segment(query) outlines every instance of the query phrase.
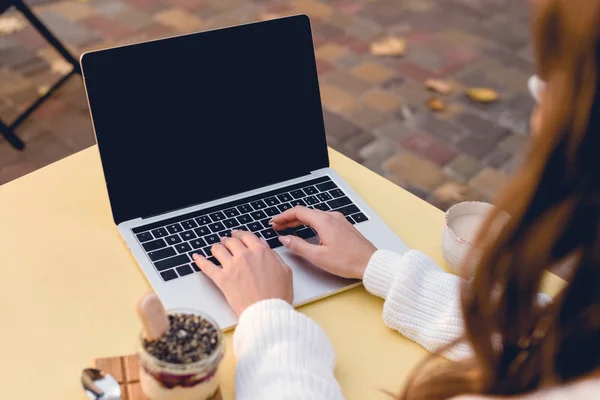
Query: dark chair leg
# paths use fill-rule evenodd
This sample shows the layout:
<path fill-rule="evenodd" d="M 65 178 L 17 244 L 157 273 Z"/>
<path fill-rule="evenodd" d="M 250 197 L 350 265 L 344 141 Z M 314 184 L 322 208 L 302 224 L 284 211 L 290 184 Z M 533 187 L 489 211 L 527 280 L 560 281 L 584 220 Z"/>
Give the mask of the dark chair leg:
<path fill-rule="evenodd" d="M 17 137 L 12 129 L 7 126 L 1 121 L 0 122 L 0 135 L 1 135 L 15 148 L 19 150 L 23 150 L 25 146 L 25 144 Z"/>

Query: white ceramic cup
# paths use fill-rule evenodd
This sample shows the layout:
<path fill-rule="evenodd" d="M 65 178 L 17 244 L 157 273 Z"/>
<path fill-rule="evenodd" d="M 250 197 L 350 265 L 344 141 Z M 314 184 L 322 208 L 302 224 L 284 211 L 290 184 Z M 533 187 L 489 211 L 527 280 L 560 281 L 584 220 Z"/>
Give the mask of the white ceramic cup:
<path fill-rule="evenodd" d="M 445 226 L 443 234 L 443 248 L 444 256 L 448 266 L 457 271 L 461 266 L 466 256 L 469 251 L 482 223 L 487 217 L 494 207 L 492 204 L 474 201 L 469 201 L 456 204 L 448 209 L 445 216 Z"/>

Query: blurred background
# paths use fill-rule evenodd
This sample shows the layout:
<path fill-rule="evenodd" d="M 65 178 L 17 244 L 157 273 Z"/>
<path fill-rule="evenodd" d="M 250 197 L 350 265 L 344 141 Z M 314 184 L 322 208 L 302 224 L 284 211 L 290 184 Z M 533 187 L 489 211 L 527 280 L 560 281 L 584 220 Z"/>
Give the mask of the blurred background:
<path fill-rule="evenodd" d="M 48 98 L 13 130 L 27 147 L 19 152 L 0 135 L 0 185 L 95 144 L 81 77 L 76 72 L 55 91 L 52 86 L 73 70 L 73 64 L 64 59 L 56 49 L 61 45 L 77 60 L 83 51 L 306 12 L 311 17 L 328 140 L 330 146 L 442 209 L 463 200 L 493 200 L 517 165 L 528 138 L 528 120 L 533 104 L 525 85 L 534 68 L 529 39 L 529 3 L 522 0 L 289 0 L 25 0 L 24 5 L 49 31 L 59 43 L 49 43 L 27 16 L 15 8 L 12 0 L 0 0 L 0 119 L 8 127 L 42 95 Z M 473 88 L 485 88 L 482 92 L 468 92 Z"/>

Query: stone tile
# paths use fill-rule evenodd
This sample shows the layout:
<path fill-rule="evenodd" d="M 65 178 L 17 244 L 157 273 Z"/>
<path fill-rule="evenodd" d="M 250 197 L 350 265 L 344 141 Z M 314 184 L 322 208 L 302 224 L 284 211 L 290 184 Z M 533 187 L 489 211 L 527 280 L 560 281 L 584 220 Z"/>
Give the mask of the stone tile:
<path fill-rule="evenodd" d="M 176 8 L 171 8 L 157 13 L 154 15 L 154 19 L 165 25 L 181 32 L 190 32 L 202 29 L 202 20 L 194 15 L 184 10 Z"/>
<path fill-rule="evenodd" d="M 366 105 L 378 111 L 383 112 L 387 112 L 394 111 L 399 106 L 400 102 L 398 97 L 389 92 L 378 89 L 376 89 L 364 94 L 361 98 L 362 102 Z"/>
<path fill-rule="evenodd" d="M 440 142 L 450 144 L 455 144 L 457 143 L 468 135 L 465 128 L 453 121 L 444 120 L 430 114 L 425 114 L 419 121 L 419 129 L 423 132 L 427 133 L 434 137 Z"/>
<path fill-rule="evenodd" d="M 426 47 L 422 46 L 414 46 L 407 49 L 406 59 L 411 61 L 418 66 L 430 70 L 436 70 L 440 68 L 445 64 L 445 60 L 443 59 L 443 55 L 438 52 Z"/>
<path fill-rule="evenodd" d="M 454 148 L 439 142 L 429 135 L 419 133 L 415 133 L 402 139 L 400 143 L 402 147 L 440 166 L 443 166 L 452 160 L 458 155 Z"/>
<path fill-rule="evenodd" d="M 13 35 L 17 40 L 20 43 L 29 49 L 35 51 L 48 44 L 47 43 L 41 34 L 34 28 L 30 24 L 23 29 Z"/>
<path fill-rule="evenodd" d="M 485 138 L 480 137 L 476 136 L 469 136 L 464 139 L 458 142 L 457 149 L 462 153 L 464 153 L 479 159 L 483 158 L 492 152 L 495 148 L 495 143 Z"/>
<path fill-rule="evenodd" d="M 89 114 L 82 114 L 71 111 L 48 119 L 47 128 L 51 129 L 52 133 L 73 152 L 82 150 L 96 143 L 95 142 L 92 125 Z"/>
<path fill-rule="evenodd" d="M 340 88 L 346 92 L 354 96 L 358 96 L 362 94 L 369 89 L 371 85 L 362 80 L 358 79 L 344 70 L 338 69 L 334 69 L 328 73 L 323 76 L 323 81 L 327 83 Z"/>
<path fill-rule="evenodd" d="M 378 84 L 383 82 L 388 79 L 393 75 L 392 71 L 378 64 L 371 62 L 365 62 L 357 66 L 352 69 L 351 72 L 354 76 L 366 82 L 374 84 Z"/>
<path fill-rule="evenodd" d="M 36 170 L 39 168 L 38 164 L 32 161 L 26 160 L 21 160 L 13 163 L 3 164 L 0 168 L 0 185 L 2 185 Z M 0 142 L 0 147 L 9 146 L 4 141 Z"/>
<path fill-rule="evenodd" d="M 11 69 L 7 68 L 0 67 L 0 95 L 4 96 L 13 94 L 14 93 L 30 89 L 32 86 L 30 81 L 26 79 L 19 73 Z"/>
<path fill-rule="evenodd" d="M 358 162 L 364 161 L 360 155 L 362 149 L 369 144 L 373 142 L 374 138 L 372 135 L 366 132 L 361 132 L 361 133 L 352 137 L 346 141 L 342 145 L 342 153 L 354 160 Z"/>
<path fill-rule="evenodd" d="M 94 7 L 97 12 L 102 15 L 109 18 L 113 18 L 118 16 L 130 10 L 130 9 L 124 2 L 115 0 L 116 1 L 105 1 L 98 3 L 94 3 L 93 7 Z"/>
<path fill-rule="evenodd" d="M 64 42 L 79 47 L 83 47 L 101 41 L 101 37 L 95 32 L 81 25 L 70 20 L 63 16 L 50 11 L 44 11 L 39 13 L 38 12 L 38 17 L 45 23 L 52 32 Z"/>
<path fill-rule="evenodd" d="M 293 0 L 291 3 L 292 13 L 301 14 L 305 13 L 311 17 L 326 18 L 332 15 L 334 12 L 333 8 L 327 4 L 319 1 L 313 0 Z"/>
<path fill-rule="evenodd" d="M 36 119 L 45 119 L 64 112 L 68 109 L 68 104 L 58 97 L 54 96 L 46 100 L 39 108 L 34 111 L 34 115 Z"/>
<path fill-rule="evenodd" d="M 133 31 L 137 31 L 142 30 L 149 27 L 153 25 L 154 21 L 151 16 L 143 12 L 134 9 L 130 9 L 115 17 L 117 21 L 128 28 Z"/>
<path fill-rule="evenodd" d="M 400 4 L 395 0 L 380 0 L 376 2 L 369 2 L 366 7 L 362 11 L 360 15 L 384 27 L 396 24 L 399 21 L 406 19 L 406 14 L 404 8 L 397 6 Z"/>
<path fill-rule="evenodd" d="M 483 168 L 481 161 L 474 157 L 464 154 L 460 154 L 455 158 L 450 163 L 445 166 L 444 171 L 446 175 L 457 181 L 462 182 L 467 182 L 471 178 Z"/>
<path fill-rule="evenodd" d="M 403 138 L 411 134 L 411 131 L 406 124 L 399 121 L 395 119 L 393 119 L 373 129 L 374 136 L 384 139 L 390 139 L 394 141 L 398 141 Z"/>
<path fill-rule="evenodd" d="M 334 113 L 324 110 L 323 113 L 326 132 L 329 137 L 334 137 L 342 141 L 346 140 L 355 135 L 361 132 L 360 128 L 355 125 L 343 117 Z"/>
<path fill-rule="evenodd" d="M 500 170 L 510 162 L 514 155 L 506 150 L 497 147 L 494 151 L 483 160 L 484 164 L 492 168 Z"/>
<path fill-rule="evenodd" d="M 362 160 L 362 164 L 369 169 L 381 175 L 385 175 L 385 171 L 383 165 L 385 161 L 393 156 L 397 151 L 395 144 L 391 139 L 376 139 L 362 148 L 359 152 L 359 156 Z"/>
<path fill-rule="evenodd" d="M 367 107 L 361 106 L 350 111 L 347 115 L 350 120 L 363 129 L 370 132 L 375 128 L 380 126 L 387 121 L 390 117 L 388 115 L 379 112 Z"/>
<path fill-rule="evenodd" d="M 507 136 L 509 133 L 507 129 L 498 125 L 493 122 L 480 117 L 471 113 L 463 113 L 457 117 L 457 122 L 466 128 L 471 135 L 481 137 L 496 142 Z"/>
<path fill-rule="evenodd" d="M 204 2 L 200 0 L 169 0 L 169 1 L 173 6 L 184 9 L 184 10 L 192 12 L 196 12 L 204 7 Z"/>
<path fill-rule="evenodd" d="M 321 84 L 320 87 L 321 99 L 324 106 L 326 108 L 330 111 L 340 114 L 354 110 L 358 105 L 354 97 L 334 86 L 326 84 Z"/>
<path fill-rule="evenodd" d="M 442 170 L 435 164 L 427 160 L 409 152 L 404 152 L 394 156 L 385 162 L 384 167 L 389 173 L 391 180 L 401 185 L 408 184 L 427 193 L 433 190 L 445 181 L 445 176 Z"/>
<path fill-rule="evenodd" d="M 163 3 L 159 0 L 128 0 L 128 3 L 134 8 L 149 12 L 153 12 L 159 10 L 163 8 Z"/>
<path fill-rule="evenodd" d="M 118 22 L 100 15 L 96 15 L 82 21 L 83 24 L 88 27 L 99 33 L 101 36 L 110 40 L 117 40 L 132 34 L 134 31 Z"/>
<path fill-rule="evenodd" d="M 508 182 L 509 179 L 507 175 L 492 168 L 485 168 L 468 182 L 470 186 L 471 186 L 484 195 L 487 199 L 491 200 L 495 199 Z"/>
<path fill-rule="evenodd" d="M 363 61 L 362 57 L 354 52 L 347 52 L 339 58 L 334 61 L 333 63 L 336 67 L 344 69 L 349 69 L 354 67 Z"/>
<path fill-rule="evenodd" d="M 321 59 L 317 59 L 316 61 L 317 67 L 317 71 L 319 75 L 323 75 L 333 70 L 334 69 L 333 65 L 329 62 Z"/>
<path fill-rule="evenodd" d="M 75 22 L 90 17 L 94 14 L 94 10 L 89 4 L 77 1 L 63 1 L 54 4 L 54 10 L 71 21 Z"/>
<path fill-rule="evenodd" d="M 328 42 L 318 47 L 315 51 L 316 58 L 324 60 L 329 62 L 333 62 L 337 59 L 344 55 L 346 51 L 344 47 L 341 46 L 336 43 Z"/>
<path fill-rule="evenodd" d="M 383 34 L 384 30 L 381 25 L 365 19 L 355 19 L 353 23 L 344 28 L 344 31 L 349 35 L 354 36 L 364 41 L 370 41 Z"/>
<path fill-rule="evenodd" d="M 511 153 L 515 154 L 522 151 L 529 145 L 530 139 L 528 136 L 517 134 L 511 134 L 498 143 L 498 147 Z"/>

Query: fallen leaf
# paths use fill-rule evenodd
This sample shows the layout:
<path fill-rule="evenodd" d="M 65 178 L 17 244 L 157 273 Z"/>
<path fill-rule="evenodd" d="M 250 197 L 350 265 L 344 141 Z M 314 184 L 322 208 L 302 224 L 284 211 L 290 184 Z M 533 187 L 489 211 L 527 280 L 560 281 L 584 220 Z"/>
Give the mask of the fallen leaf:
<path fill-rule="evenodd" d="M 370 48 L 371 54 L 377 56 L 404 56 L 406 49 L 406 42 L 404 39 L 390 36 L 382 39 L 378 41 L 371 43 Z"/>
<path fill-rule="evenodd" d="M 73 67 L 73 65 L 66 61 L 62 59 L 59 59 L 54 62 L 53 62 L 51 66 L 51 70 L 56 73 L 63 76 L 66 75 L 72 71 Z"/>
<path fill-rule="evenodd" d="M 436 79 L 426 79 L 425 84 L 426 88 L 432 91 L 442 94 L 446 95 L 452 93 L 453 89 L 453 85 L 447 81 Z"/>
<path fill-rule="evenodd" d="M 48 85 L 41 85 L 37 87 L 37 92 L 39 96 L 43 96 L 49 92 L 50 88 L 50 86 Z"/>
<path fill-rule="evenodd" d="M 437 112 L 446 110 L 446 106 L 445 103 L 438 98 L 436 97 L 431 97 L 427 102 L 427 106 L 433 111 Z"/>
<path fill-rule="evenodd" d="M 494 102 L 500 100 L 500 96 L 495 90 L 487 88 L 469 88 L 467 92 L 468 97 L 475 101 L 483 103 L 489 103 Z"/>
<path fill-rule="evenodd" d="M 17 32 L 21 30 L 25 27 L 25 23 L 20 19 L 21 18 L 10 16 L 0 18 L 0 35 L 8 35 Z"/>

